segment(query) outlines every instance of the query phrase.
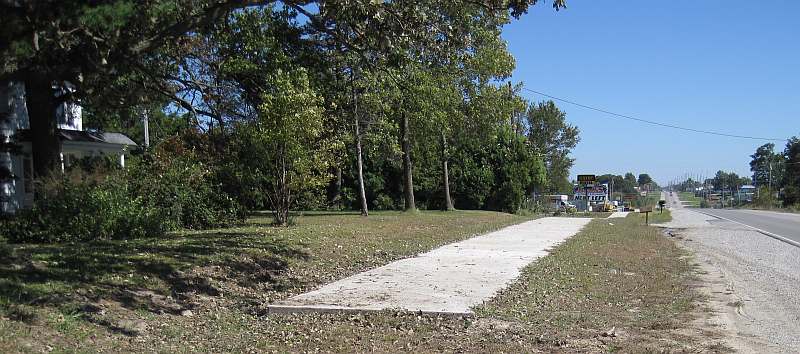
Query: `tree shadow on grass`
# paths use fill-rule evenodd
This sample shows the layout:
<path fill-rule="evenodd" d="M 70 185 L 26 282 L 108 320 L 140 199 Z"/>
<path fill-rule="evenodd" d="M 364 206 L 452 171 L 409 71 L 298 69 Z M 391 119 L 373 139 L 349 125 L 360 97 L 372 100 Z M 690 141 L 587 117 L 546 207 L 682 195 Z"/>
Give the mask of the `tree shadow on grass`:
<path fill-rule="evenodd" d="M 232 280 L 242 285 L 265 283 L 276 291 L 299 284 L 288 284 L 280 276 L 288 269 L 289 259 L 306 259 L 310 257 L 301 245 L 283 239 L 254 234 L 220 231 L 191 233 L 187 235 L 150 239 L 104 241 L 51 245 L 0 245 L 0 314 L 15 306 L 51 306 L 62 310 L 66 308 L 82 308 L 81 305 L 111 302 L 130 310 L 145 311 L 160 314 L 179 314 L 190 306 L 190 300 L 194 295 L 215 296 L 221 295 L 217 284 Z M 116 330 L 117 324 L 92 320 L 114 332 L 127 333 L 123 330 Z M 213 273 L 195 271 L 209 267 L 225 270 Z"/>

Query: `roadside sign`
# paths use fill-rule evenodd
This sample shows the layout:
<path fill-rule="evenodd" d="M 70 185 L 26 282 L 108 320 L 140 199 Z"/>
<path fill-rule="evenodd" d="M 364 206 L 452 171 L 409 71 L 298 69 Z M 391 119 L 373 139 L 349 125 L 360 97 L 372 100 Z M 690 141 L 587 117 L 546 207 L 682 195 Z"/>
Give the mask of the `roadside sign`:
<path fill-rule="evenodd" d="M 594 175 L 578 175 L 577 177 L 578 183 L 583 184 L 591 184 L 595 182 L 596 180 L 596 176 Z"/>
<path fill-rule="evenodd" d="M 640 209 L 640 213 L 644 213 L 646 217 L 646 225 L 650 224 L 649 223 L 649 213 L 652 212 L 652 207 L 648 206 L 646 207 L 641 207 Z"/>
<path fill-rule="evenodd" d="M 625 194 L 623 197 L 624 200 L 629 201 L 635 200 L 637 199 L 637 195 L 635 194 Z"/>

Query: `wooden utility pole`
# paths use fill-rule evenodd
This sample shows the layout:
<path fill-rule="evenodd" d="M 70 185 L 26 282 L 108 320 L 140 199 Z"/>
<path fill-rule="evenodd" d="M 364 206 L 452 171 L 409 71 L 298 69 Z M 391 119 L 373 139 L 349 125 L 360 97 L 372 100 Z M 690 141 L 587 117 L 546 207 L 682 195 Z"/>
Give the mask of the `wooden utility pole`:
<path fill-rule="evenodd" d="M 148 149 L 150 145 L 149 128 L 149 118 L 148 111 L 145 109 L 143 113 L 143 121 L 144 143 L 144 149 Z"/>

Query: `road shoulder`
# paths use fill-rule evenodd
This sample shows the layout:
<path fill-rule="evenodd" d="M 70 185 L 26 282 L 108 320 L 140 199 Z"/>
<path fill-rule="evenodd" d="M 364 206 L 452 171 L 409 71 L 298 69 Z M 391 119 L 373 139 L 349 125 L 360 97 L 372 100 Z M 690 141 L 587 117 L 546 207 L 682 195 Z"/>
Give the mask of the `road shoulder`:
<path fill-rule="evenodd" d="M 800 267 L 800 249 L 771 238 L 742 225 L 684 209 L 672 211 L 676 218 L 668 226 L 667 233 L 675 238 L 679 245 L 693 254 L 698 280 L 696 286 L 706 299 L 707 315 L 699 319 L 700 325 L 724 332 L 726 345 L 742 352 L 766 352 L 770 353 L 797 352 L 800 348 L 800 330 L 796 324 L 800 317 L 800 302 L 797 271 Z"/>

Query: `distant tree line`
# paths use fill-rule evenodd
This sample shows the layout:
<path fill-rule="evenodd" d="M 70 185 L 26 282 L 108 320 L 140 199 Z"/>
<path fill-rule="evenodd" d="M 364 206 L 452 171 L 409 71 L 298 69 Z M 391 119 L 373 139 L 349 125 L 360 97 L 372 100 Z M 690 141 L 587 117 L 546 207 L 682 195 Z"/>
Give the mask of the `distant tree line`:
<path fill-rule="evenodd" d="M 611 189 L 612 187 L 612 193 L 617 193 L 628 194 L 635 193 L 644 187 L 650 190 L 655 190 L 659 189 L 658 184 L 646 173 L 639 174 L 637 178 L 632 172 L 628 172 L 624 176 L 620 175 L 607 174 L 601 175 L 597 177 L 598 182 L 602 184 L 608 184 Z"/>
<path fill-rule="evenodd" d="M 775 143 L 767 143 L 758 147 L 751 156 L 750 166 L 751 176 L 740 176 L 734 172 L 717 171 L 714 176 L 701 181 L 691 178 L 675 183 L 672 187 L 680 191 L 694 191 L 698 188 L 720 192 L 725 191 L 729 192 L 738 190 L 745 185 L 755 185 L 756 191 L 753 202 L 759 206 L 766 207 L 797 207 L 800 202 L 800 139 L 792 137 L 786 143 L 782 151 L 776 151 Z"/>

